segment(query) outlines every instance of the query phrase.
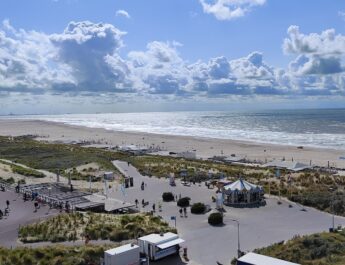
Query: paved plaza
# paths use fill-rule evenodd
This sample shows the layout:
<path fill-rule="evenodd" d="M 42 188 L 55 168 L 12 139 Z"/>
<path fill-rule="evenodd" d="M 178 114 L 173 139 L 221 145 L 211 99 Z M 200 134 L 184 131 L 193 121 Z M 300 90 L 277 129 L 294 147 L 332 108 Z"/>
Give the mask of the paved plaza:
<path fill-rule="evenodd" d="M 175 202 L 162 202 L 162 192 L 171 192 L 178 196 L 187 196 L 191 198 L 191 203 L 200 202 L 210 205 L 213 210 L 215 205 L 210 197 L 215 196 L 215 189 L 208 189 L 204 183 L 188 186 L 184 186 L 180 181 L 176 181 L 176 186 L 172 187 L 167 179 L 160 179 L 142 176 L 135 168 L 126 162 L 114 161 L 114 165 L 125 174 L 134 178 L 134 186 L 123 191 L 119 186 L 111 188 L 109 196 L 129 203 L 134 203 L 136 198 L 139 202 L 139 210 L 150 212 L 154 202 L 156 206 L 156 214 L 161 216 L 173 227 L 175 223 L 170 217 L 176 216 L 176 225 L 181 238 L 187 241 L 181 245 L 188 248 L 188 255 L 191 260 L 188 264 L 210 265 L 219 263 L 228 265 L 230 261 L 237 253 L 237 225 L 234 219 L 240 221 L 240 243 L 242 251 L 250 251 L 256 248 L 266 246 L 276 242 L 289 239 L 296 235 L 309 234 L 328 230 L 331 225 L 332 215 L 310 208 L 306 208 L 307 211 L 301 211 L 301 206 L 283 200 L 281 205 L 277 205 L 278 198 L 268 198 L 266 206 L 258 208 L 234 208 L 225 206 L 224 226 L 218 227 L 211 227 L 207 221 L 208 214 L 202 215 L 192 215 L 188 209 L 188 217 L 181 217 Z M 18 227 L 59 213 L 57 210 L 51 210 L 47 207 L 42 207 L 35 213 L 32 201 L 23 202 L 22 195 L 10 191 L 0 192 L 0 209 L 4 210 L 6 206 L 6 200 L 10 200 L 10 215 L 0 220 L 0 245 L 10 247 L 18 246 L 17 238 Z M 179 260 L 171 261 L 172 257 L 155 264 L 185 264 Z M 345 225 L 345 219 L 341 217 L 335 217 L 335 225 Z M 142 207 L 141 203 L 142 199 L 150 203 L 146 207 Z M 144 191 L 140 188 L 142 181 L 146 184 Z M 46 243 L 31 244 L 32 247 L 48 244 Z M 162 212 L 158 211 L 159 202 L 162 206 Z M 84 243 L 75 241 L 74 245 L 79 245 Z M 291 209 L 288 204 L 293 205 Z"/>
<path fill-rule="evenodd" d="M 192 202 L 202 202 L 209 205 L 214 209 L 216 203 L 212 203 L 211 196 L 215 196 L 215 189 L 208 189 L 204 184 L 200 185 L 183 186 L 178 180 L 175 187 L 170 186 L 168 180 L 146 177 L 142 176 L 132 165 L 128 166 L 127 162 L 113 161 L 114 165 L 118 167 L 124 174 L 134 178 L 134 187 L 126 189 L 124 194 L 120 188 L 113 190 L 109 196 L 134 203 L 135 199 L 149 201 L 149 205 L 143 208 L 139 206 L 140 210 L 145 211 L 151 211 L 153 202 L 156 204 L 156 210 L 159 200 L 162 204 L 162 212 L 156 212 L 156 214 L 161 215 L 170 225 L 174 226 L 174 221 L 169 220 L 171 216 L 176 216 L 177 220 L 177 228 L 181 238 L 186 240 L 185 245 L 188 249 L 189 258 L 198 263 L 204 265 L 210 265 L 214 264 L 218 261 L 223 264 L 229 264 L 230 260 L 237 255 L 237 224 L 231 219 L 237 219 L 240 223 L 240 242 L 242 251 L 248 251 L 261 247 L 292 238 L 295 235 L 302 235 L 325 231 L 331 226 L 332 219 L 332 215 L 310 208 L 304 208 L 308 211 L 301 211 L 302 208 L 298 205 L 284 201 L 278 206 L 276 197 L 267 199 L 267 205 L 259 208 L 234 208 L 225 206 L 224 226 L 220 227 L 213 227 L 208 224 L 207 219 L 207 214 L 203 215 L 194 215 L 189 212 L 187 218 L 180 216 L 175 202 L 166 203 L 161 200 L 163 192 L 172 192 L 178 196 L 187 196 L 191 198 Z M 345 219 L 341 217 L 335 217 L 335 225 L 345 225 Z M 140 187 L 143 180 L 147 185 L 143 192 Z M 293 207 L 289 208 L 290 203 Z"/>
<path fill-rule="evenodd" d="M 11 191 L 0 192 L 0 208 L 3 212 L 6 207 L 6 200 L 9 200 L 10 204 L 10 209 L 9 216 L 4 216 L 0 221 L 0 245 L 8 247 L 15 247 L 17 243 L 18 230 L 19 226 L 29 224 L 47 217 L 52 216 L 58 214 L 58 211 L 45 206 L 41 206 L 36 213 L 34 207 L 34 202 L 30 200 L 23 202 L 23 194 L 19 194 Z"/>

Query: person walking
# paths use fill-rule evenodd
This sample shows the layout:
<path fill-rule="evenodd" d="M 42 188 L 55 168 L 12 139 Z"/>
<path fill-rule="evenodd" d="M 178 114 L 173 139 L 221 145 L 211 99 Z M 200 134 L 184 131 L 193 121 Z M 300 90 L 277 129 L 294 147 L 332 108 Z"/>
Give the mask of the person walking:
<path fill-rule="evenodd" d="M 138 207 L 138 199 L 135 199 L 135 203 L 137 209 Z"/>
<path fill-rule="evenodd" d="M 10 202 L 8 201 L 10 200 L 6 200 L 7 209 L 9 209 Z"/>
<path fill-rule="evenodd" d="M 2 219 L 4 214 L 3 213 L 1 209 L 0 210 L 0 219 Z"/>
<path fill-rule="evenodd" d="M 152 206 L 153 212 L 155 212 L 155 204 L 154 202 Z"/>
<path fill-rule="evenodd" d="M 144 209 L 145 206 L 145 202 L 143 198 L 142 200 L 142 206 Z"/>
<path fill-rule="evenodd" d="M 182 212 L 183 212 L 182 208 L 179 209 L 180 217 L 183 217 Z"/>
<path fill-rule="evenodd" d="M 183 209 L 184 215 L 184 217 L 187 217 L 187 208 L 185 206 Z"/>

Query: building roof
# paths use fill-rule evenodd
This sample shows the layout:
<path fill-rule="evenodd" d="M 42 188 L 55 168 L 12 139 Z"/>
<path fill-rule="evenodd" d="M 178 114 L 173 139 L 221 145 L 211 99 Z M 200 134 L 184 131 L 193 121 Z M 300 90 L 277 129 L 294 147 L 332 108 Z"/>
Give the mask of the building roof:
<path fill-rule="evenodd" d="M 178 238 L 173 240 L 160 244 L 156 246 L 161 249 L 165 249 L 175 245 L 178 245 L 186 241 L 180 238 Z"/>
<path fill-rule="evenodd" d="M 170 232 L 167 232 L 162 235 L 158 234 L 150 234 L 139 238 L 139 240 L 147 241 L 148 242 L 154 244 L 166 242 L 172 240 L 178 239 L 178 235 Z"/>
<path fill-rule="evenodd" d="M 264 167 L 272 167 L 285 168 L 289 170 L 295 171 L 299 171 L 312 168 L 311 166 L 299 162 L 289 161 L 278 160 L 274 160 L 270 162 L 269 162 L 264 165 Z"/>
<path fill-rule="evenodd" d="M 105 211 L 109 211 L 108 212 L 122 209 L 127 208 L 133 207 L 136 205 L 135 204 L 124 202 L 120 200 L 113 198 L 105 198 L 107 197 L 102 195 L 96 194 L 91 194 L 93 195 L 84 196 L 84 198 L 85 198 L 91 202 L 98 203 L 103 203 Z"/>
<path fill-rule="evenodd" d="M 138 249 L 139 247 L 138 245 L 132 244 L 128 244 L 115 248 L 105 251 L 105 253 L 112 255 L 115 255 L 123 253 L 133 249 Z"/>
<path fill-rule="evenodd" d="M 119 149 L 123 151 L 145 151 L 149 149 L 147 147 L 143 147 L 135 145 L 126 145 L 122 146 L 119 146 Z"/>
<path fill-rule="evenodd" d="M 286 261 L 270 257 L 250 252 L 243 256 L 239 259 L 237 260 L 239 261 L 254 265 L 299 265 L 299 264 Z"/>
<path fill-rule="evenodd" d="M 257 189 L 261 189 L 261 187 L 257 185 L 252 184 L 248 182 L 241 178 L 236 181 L 230 184 L 224 186 L 224 189 L 230 191 L 234 191 L 236 190 L 241 191 L 246 190 L 248 191 Z"/>

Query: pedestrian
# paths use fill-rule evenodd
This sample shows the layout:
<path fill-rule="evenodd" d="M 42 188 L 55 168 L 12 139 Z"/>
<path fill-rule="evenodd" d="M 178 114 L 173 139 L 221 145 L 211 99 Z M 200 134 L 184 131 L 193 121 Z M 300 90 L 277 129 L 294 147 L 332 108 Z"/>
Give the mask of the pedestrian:
<path fill-rule="evenodd" d="M 9 209 L 10 202 L 8 201 L 10 200 L 6 200 L 7 209 Z"/>
<path fill-rule="evenodd" d="M 34 204 L 35 212 L 37 212 L 38 207 L 38 203 L 36 201 Z"/>
<path fill-rule="evenodd" d="M 4 214 L 3 213 L 1 209 L 0 210 L 0 219 L 2 219 Z"/>
<path fill-rule="evenodd" d="M 184 215 L 184 217 L 187 217 L 187 208 L 185 206 L 183 209 Z"/>
<path fill-rule="evenodd" d="M 138 199 L 135 199 L 136 208 L 138 208 Z"/>
<path fill-rule="evenodd" d="M 128 160 L 128 168 L 130 166 L 130 162 Z"/>
<path fill-rule="evenodd" d="M 145 202 L 143 198 L 142 201 L 142 207 L 145 207 Z"/>
<path fill-rule="evenodd" d="M 8 208 L 5 208 L 5 216 L 8 216 L 9 215 L 9 211 Z"/>
<path fill-rule="evenodd" d="M 155 212 L 155 204 L 152 205 L 153 212 Z"/>
<path fill-rule="evenodd" d="M 180 217 L 183 217 L 182 212 L 183 212 L 182 208 L 179 209 Z"/>

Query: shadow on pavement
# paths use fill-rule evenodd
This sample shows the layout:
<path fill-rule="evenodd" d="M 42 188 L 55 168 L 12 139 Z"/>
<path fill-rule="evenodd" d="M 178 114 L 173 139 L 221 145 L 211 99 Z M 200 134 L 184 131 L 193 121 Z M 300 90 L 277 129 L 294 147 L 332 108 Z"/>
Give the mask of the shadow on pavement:
<path fill-rule="evenodd" d="M 184 262 L 179 255 L 172 255 L 174 256 L 169 256 L 161 260 L 155 261 L 151 261 L 150 264 L 159 265 L 185 265 L 189 263 Z"/>

